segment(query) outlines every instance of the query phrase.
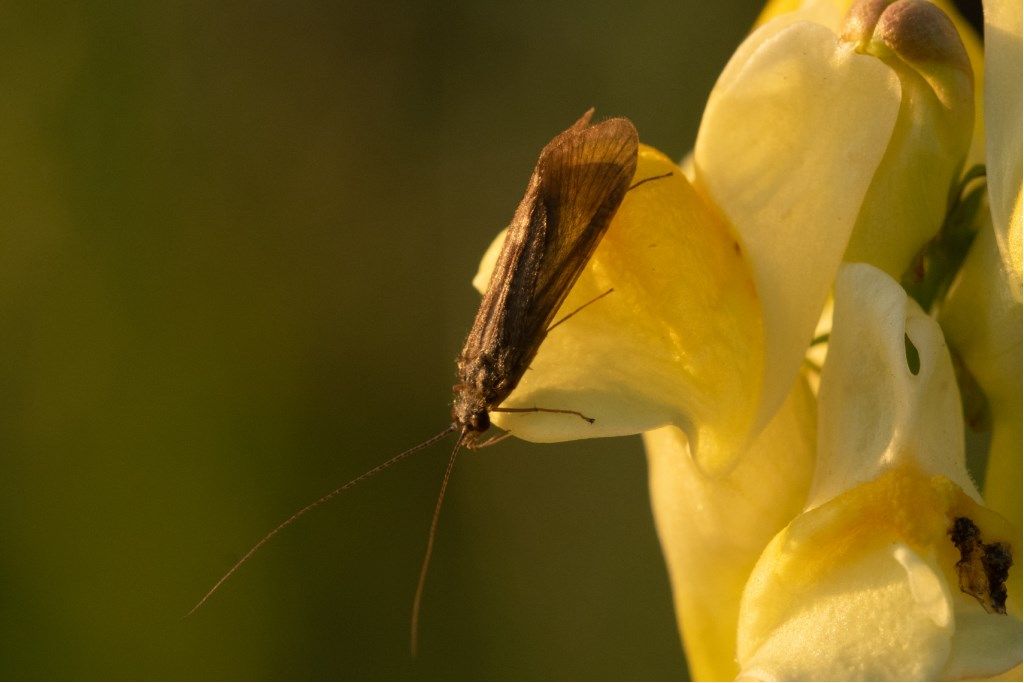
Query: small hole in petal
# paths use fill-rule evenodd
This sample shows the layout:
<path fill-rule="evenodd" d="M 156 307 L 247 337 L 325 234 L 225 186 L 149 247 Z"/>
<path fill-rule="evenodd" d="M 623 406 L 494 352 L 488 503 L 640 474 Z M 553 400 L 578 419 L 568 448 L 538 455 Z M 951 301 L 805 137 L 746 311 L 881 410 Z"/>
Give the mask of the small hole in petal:
<path fill-rule="evenodd" d="M 917 375 L 920 370 L 920 358 L 918 350 L 911 341 L 909 337 L 905 334 L 904 340 L 907 363 L 910 371 L 913 375 Z"/>

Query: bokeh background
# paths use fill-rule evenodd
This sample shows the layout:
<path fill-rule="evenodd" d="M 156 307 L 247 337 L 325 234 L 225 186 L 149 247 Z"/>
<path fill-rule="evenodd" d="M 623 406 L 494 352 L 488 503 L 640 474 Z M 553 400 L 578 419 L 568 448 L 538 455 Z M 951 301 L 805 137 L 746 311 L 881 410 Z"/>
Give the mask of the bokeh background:
<path fill-rule="evenodd" d="M 0 678 L 129 678 L 672 679 L 686 674 L 648 501 L 644 458 L 638 438 L 546 445 L 511 442 L 462 457 L 450 488 L 424 603 L 421 656 L 408 655 L 408 616 L 429 520 L 449 446 L 437 446 L 294 525 L 261 552 L 194 617 L 181 617 L 223 571 L 269 528 L 297 507 L 447 425 L 453 364 L 479 301 L 469 283 L 484 249 L 512 215 L 541 146 L 588 108 L 633 118 L 643 139 L 679 159 L 689 148 L 714 79 L 756 16 L 758 1 L 642 0 L 624 3 L 375 2 L 5 4 L 0 11 L 0 668 Z"/>

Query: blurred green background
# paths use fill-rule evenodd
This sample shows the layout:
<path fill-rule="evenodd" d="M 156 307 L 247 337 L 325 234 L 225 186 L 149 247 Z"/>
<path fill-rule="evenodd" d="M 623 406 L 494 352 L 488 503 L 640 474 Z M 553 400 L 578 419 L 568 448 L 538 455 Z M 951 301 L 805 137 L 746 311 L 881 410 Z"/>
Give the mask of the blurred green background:
<path fill-rule="evenodd" d="M 650 516 L 643 454 L 638 438 L 546 445 L 511 442 L 461 458 L 450 489 L 425 597 L 420 658 L 408 655 L 408 612 L 448 445 L 430 450 L 298 523 L 263 550 L 193 618 L 181 617 L 223 571 L 269 528 L 297 507 L 447 425 L 453 364 L 479 300 L 469 283 L 484 249 L 512 215 L 541 145 L 587 110 L 632 117 L 645 141 L 678 158 L 688 151 L 713 80 L 756 16 L 759 2 L 652 1 L 616 3 L 431 4 L 387 1 L 367 3 L 99 3 L 89 6 L 12 3 L 0 10 L 0 179 L 0 353 L 0 678 L 472 678 L 656 679 L 685 677 L 667 581 Z"/>

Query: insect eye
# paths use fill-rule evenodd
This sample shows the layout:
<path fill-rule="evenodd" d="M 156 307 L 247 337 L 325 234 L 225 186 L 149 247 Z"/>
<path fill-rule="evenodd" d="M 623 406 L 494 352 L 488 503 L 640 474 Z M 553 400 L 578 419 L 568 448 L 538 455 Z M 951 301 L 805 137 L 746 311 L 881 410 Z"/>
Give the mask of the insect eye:
<path fill-rule="evenodd" d="M 477 413 L 472 416 L 472 426 L 475 432 L 484 432 L 489 428 L 490 424 L 488 413 L 485 410 Z"/>

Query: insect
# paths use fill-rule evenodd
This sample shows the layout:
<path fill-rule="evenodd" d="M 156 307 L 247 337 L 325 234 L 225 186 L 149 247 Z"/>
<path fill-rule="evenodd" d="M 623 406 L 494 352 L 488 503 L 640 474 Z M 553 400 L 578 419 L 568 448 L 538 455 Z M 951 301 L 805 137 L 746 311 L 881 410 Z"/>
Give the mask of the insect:
<path fill-rule="evenodd" d="M 592 109 L 543 147 L 525 194 L 515 212 L 486 291 L 458 360 L 451 423 L 444 431 L 378 465 L 299 510 L 270 531 L 233 566 L 190 611 L 191 615 L 243 564 L 270 539 L 301 516 L 352 487 L 454 433 L 459 435 L 446 467 L 431 524 L 412 609 L 411 624 L 411 652 L 416 655 L 420 605 L 445 492 L 460 448 L 486 447 L 510 434 L 478 444 L 478 437 L 489 429 L 492 412 L 553 412 L 593 422 L 593 418 L 563 407 L 506 407 L 501 404 L 514 391 L 548 333 L 583 308 L 610 293 L 611 289 L 552 323 L 553 318 L 593 254 L 628 190 L 636 169 L 639 139 L 634 125 L 626 118 L 613 118 L 591 125 Z"/>
<path fill-rule="evenodd" d="M 590 126 L 591 110 L 543 149 L 524 196 L 515 213 L 479 309 L 457 363 L 458 375 L 452 412 L 453 425 L 461 431 L 459 443 L 469 445 L 490 426 L 489 412 L 539 411 L 574 412 L 552 408 L 515 409 L 499 407 L 517 385 L 550 329 L 552 318 L 587 264 L 627 191 L 637 163 L 638 139 L 633 123 L 621 117 Z"/>

